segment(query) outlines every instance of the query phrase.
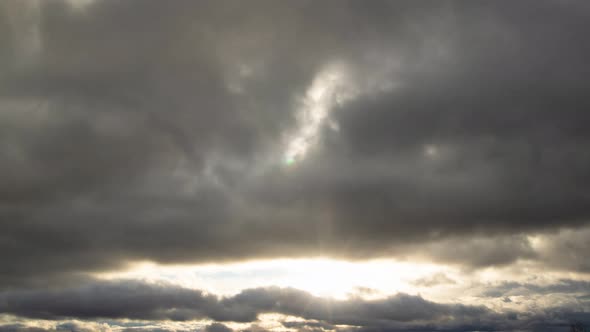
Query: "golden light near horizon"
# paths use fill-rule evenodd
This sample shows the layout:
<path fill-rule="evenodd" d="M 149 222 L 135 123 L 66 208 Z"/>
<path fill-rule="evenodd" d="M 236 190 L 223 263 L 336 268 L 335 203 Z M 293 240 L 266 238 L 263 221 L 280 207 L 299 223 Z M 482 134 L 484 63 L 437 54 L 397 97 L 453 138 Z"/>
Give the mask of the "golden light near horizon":
<path fill-rule="evenodd" d="M 305 291 L 317 296 L 344 299 L 354 295 L 369 298 L 377 298 L 400 292 L 409 293 L 417 293 L 417 288 L 411 283 L 415 279 L 450 270 L 446 267 L 425 263 L 400 262 L 389 260 L 376 260 L 357 262 L 320 258 L 315 259 L 276 259 L 223 264 L 183 265 L 160 265 L 152 263 L 138 263 L 126 270 L 97 274 L 98 278 L 111 280 L 120 279 L 136 279 L 155 282 L 161 281 L 180 285 L 187 288 L 202 289 L 218 294 L 228 295 L 237 293 L 243 289 L 270 286 L 290 287 Z"/>

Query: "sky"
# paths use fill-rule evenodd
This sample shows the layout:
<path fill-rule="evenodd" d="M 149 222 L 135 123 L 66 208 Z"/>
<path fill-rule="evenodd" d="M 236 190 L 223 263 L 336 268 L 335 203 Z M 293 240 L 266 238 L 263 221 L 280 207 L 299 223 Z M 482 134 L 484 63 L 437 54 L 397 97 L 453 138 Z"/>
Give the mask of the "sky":
<path fill-rule="evenodd" d="M 0 0 L 0 332 L 98 331 L 109 332 L 201 331 L 205 332 L 570 331 L 572 323 L 590 328 L 590 86 L 590 3 L 582 0 L 455 1 L 265 0 Z"/>

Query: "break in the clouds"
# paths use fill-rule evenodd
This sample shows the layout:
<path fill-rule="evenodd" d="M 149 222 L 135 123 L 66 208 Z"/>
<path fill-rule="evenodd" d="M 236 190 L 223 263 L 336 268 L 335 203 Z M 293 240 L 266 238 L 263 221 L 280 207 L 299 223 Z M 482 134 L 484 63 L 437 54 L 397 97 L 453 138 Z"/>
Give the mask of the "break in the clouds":
<path fill-rule="evenodd" d="M 586 281 L 589 272 L 590 162 L 589 98 L 590 52 L 587 33 L 590 29 L 590 7 L 585 1 L 438 2 L 392 1 L 217 1 L 5 0 L 0 3 L 0 290 L 10 291 L 10 304 L 0 302 L 3 311 L 28 317 L 35 308 L 49 317 L 174 319 L 164 298 L 151 309 L 77 315 L 64 304 L 52 307 L 43 295 L 66 299 L 74 293 L 48 293 L 50 288 L 94 283 L 93 274 L 126 268 L 131 262 L 148 261 L 160 264 L 199 264 L 282 258 L 323 257 L 344 260 L 392 259 L 448 265 L 468 275 L 483 269 L 511 269 L 525 273 L 547 271 Z M 424 325 L 441 324 L 438 312 L 454 316 L 456 309 L 421 298 L 407 298 L 425 305 L 412 312 Z M 383 317 L 368 317 L 374 304 L 341 303 L 350 320 L 390 319 L 398 307 L 386 301 Z M 463 287 L 462 279 L 438 273 L 414 280 L 415 287 Z M 326 330 L 334 322 L 318 311 L 302 317 L 319 322 L 293 323 L 287 329 Z M 196 314 L 192 304 L 182 314 L 192 318 L 220 320 L 211 313 Z M 26 302 L 22 310 L 10 306 L 34 296 L 42 302 Z M 498 318 L 495 308 L 481 309 L 486 319 Z M 255 307 L 245 317 L 249 320 L 268 309 Z M 203 294 L 202 301 L 213 301 L 219 310 L 230 310 Z M 522 286 L 530 293 L 543 293 L 547 289 Z M 207 331 L 225 331 L 221 325 L 208 325 Z M 502 325 L 506 329 L 533 329 L 529 326 Z M 410 328 L 401 326 L 377 325 L 382 329 Z M 272 312 L 294 316 L 273 306 Z"/>

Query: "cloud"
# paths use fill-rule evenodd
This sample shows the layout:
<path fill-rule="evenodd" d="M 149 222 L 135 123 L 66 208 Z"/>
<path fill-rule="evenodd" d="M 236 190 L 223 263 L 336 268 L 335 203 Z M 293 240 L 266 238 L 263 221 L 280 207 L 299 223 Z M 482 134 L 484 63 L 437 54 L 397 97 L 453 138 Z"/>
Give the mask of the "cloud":
<path fill-rule="evenodd" d="M 75 318 L 84 320 L 103 319 L 91 327 L 75 321 L 66 321 L 55 325 L 54 330 L 78 330 L 121 327 L 141 331 L 168 330 L 173 328 L 170 323 L 176 321 L 189 323 L 196 320 L 209 319 L 216 321 L 204 327 L 204 331 L 233 331 L 228 326 L 220 322 L 238 322 L 256 324 L 259 314 L 274 313 L 302 319 L 297 321 L 291 320 L 282 320 L 282 326 L 302 331 L 335 328 L 340 331 L 387 329 L 404 331 L 429 330 L 527 330 L 539 326 L 546 328 L 567 324 L 572 321 L 589 322 L 588 314 L 571 308 L 550 307 L 531 312 L 506 311 L 497 312 L 483 306 L 436 303 L 417 296 L 398 294 L 384 299 L 366 300 L 357 297 L 345 300 L 339 300 L 317 297 L 298 289 L 274 287 L 247 289 L 233 296 L 220 297 L 197 290 L 184 288 L 168 284 L 152 284 L 128 281 L 96 282 L 92 284 L 64 289 L 8 291 L 0 294 L 0 308 L 4 313 L 24 317 L 54 320 Z M 143 324 L 131 327 L 133 321 L 120 321 L 124 319 L 151 321 L 150 326 Z M 8 331 L 12 328 L 25 330 L 26 326 L 4 325 L 4 329 Z M 189 325 L 183 325 L 174 329 L 184 329 Z"/>
<path fill-rule="evenodd" d="M 364 300 L 357 298 L 346 300 L 338 300 L 316 297 L 306 292 L 294 289 L 276 287 L 247 289 L 233 296 L 221 298 L 198 290 L 193 290 L 167 284 L 151 284 L 135 281 L 119 281 L 115 282 L 97 282 L 78 287 L 55 290 L 35 290 L 7 291 L 0 294 L 1 312 L 26 317 L 48 319 L 70 318 L 89 319 L 97 318 L 163 320 L 172 320 L 181 321 L 208 318 L 218 321 L 255 322 L 260 313 L 277 313 L 330 322 L 334 324 L 361 325 L 380 320 L 407 322 L 422 320 L 456 319 L 480 317 L 492 314 L 487 308 L 454 304 L 438 304 L 416 296 L 401 294 L 378 300 Z M 218 329 L 222 326 L 214 325 L 210 329 Z"/>
<path fill-rule="evenodd" d="M 449 284 L 456 284 L 456 281 L 448 277 L 446 274 L 442 273 L 436 273 L 436 274 L 418 279 L 412 282 L 413 285 L 423 287 L 432 287 L 440 285 Z"/>
<path fill-rule="evenodd" d="M 46 322 L 35 326 L 30 324 L 22 323 L 6 324 L 0 325 L 0 332 L 46 332 L 50 331 L 55 332 L 111 332 L 112 330 L 108 324 L 78 321 L 66 321 L 62 322 Z"/>
<path fill-rule="evenodd" d="M 584 253 L 590 250 L 588 239 L 590 235 L 590 228 L 586 227 L 579 229 L 563 229 L 559 231 L 546 234 L 541 234 L 534 238 L 537 253 L 539 253 L 540 259 L 546 263 L 564 270 L 574 270 L 590 272 L 590 265 Z"/>
<path fill-rule="evenodd" d="M 43 332 L 47 331 L 46 329 L 33 327 L 29 327 L 19 324 L 13 324 L 7 325 L 9 324 L 5 325 L 1 325 L 0 327 L 0 331 L 5 332 Z"/>
<path fill-rule="evenodd" d="M 510 282 L 506 281 L 494 286 L 488 285 L 482 295 L 485 296 L 498 297 L 516 295 L 540 295 L 558 293 L 570 294 L 585 293 L 590 289 L 590 282 L 582 280 L 561 279 L 546 285 L 535 283 L 528 283 Z"/>
<path fill-rule="evenodd" d="M 590 50 L 586 47 L 589 7 L 581 2 L 522 2 L 510 5 L 440 2 L 426 6 L 415 3 L 303 1 L 288 5 L 270 1 L 237 2 L 227 1 L 164 3 L 151 0 L 122 2 L 92 1 L 78 11 L 67 1 L 8 1 L 0 7 L 0 68 L 0 261 L 0 287 L 66 283 L 87 272 L 119 268 L 129 261 L 148 260 L 164 263 L 230 261 L 246 259 L 321 255 L 350 259 L 407 256 L 410 246 L 427 259 L 474 267 L 512 264 L 519 260 L 539 260 L 554 268 L 587 271 L 583 255 L 563 264 L 559 251 L 572 252 L 567 245 L 541 252 L 530 244 L 528 235 L 568 228 L 574 233 L 588 223 L 590 202 L 584 186 L 589 182 L 587 69 Z M 332 108 L 313 124 L 314 145 L 298 163 L 289 167 L 282 164 L 290 133 L 300 133 L 297 111 L 310 106 L 306 97 L 320 75 L 336 63 L 347 69 L 343 85 L 321 100 Z M 572 233 L 559 243 L 579 242 Z"/>
<path fill-rule="evenodd" d="M 219 323 L 212 323 L 205 328 L 205 332 L 229 332 L 233 331 L 232 329 L 223 324 Z"/>
<path fill-rule="evenodd" d="M 337 328 L 330 324 L 324 322 L 312 321 L 282 321 L 282 325 L 287 328 L 294 328 L 300 331 L 317 331 L 330 330 L 334 330 Z"/>

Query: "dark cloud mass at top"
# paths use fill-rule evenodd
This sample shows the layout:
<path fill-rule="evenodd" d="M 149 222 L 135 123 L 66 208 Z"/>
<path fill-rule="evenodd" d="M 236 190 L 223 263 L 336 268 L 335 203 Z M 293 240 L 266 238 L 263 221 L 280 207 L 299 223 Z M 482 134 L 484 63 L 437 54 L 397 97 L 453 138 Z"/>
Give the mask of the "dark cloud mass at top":
<path fill-rule="evenodd" d="M 427 5 L 410 2 L 247 2 L 96 1 L 80 9 L 59 1 L 42 1 L 32 14 L 20 1 L 5 1 L 2 7 L 0 105 L 2 109 L 1 199 L 3 284 L 42 274 L 109 267 L 126 260 L 190 261 L 321 254 L 368 257 L 393 254 L 395 246 L 473 233 L 504 234 L 580 226 L 588 219 L 588 90 L 586 82 L 590 49 L 586 41 L 588 6 L 582 2 L 520 2 L 513 4 L 439 2 Z M 297 125 L 296 108 L 318 71 L 334 62 L 346 62 L 354 82 L 374 81 L 369 89 L 334 107 L 330 120 L 339 125 L 339 131 L 322 128 L 321 140 L 298 166 L 287 169 L 280 164 L 285 133 Z"/>
<path fill-rule="evenodd" d="M 586 224 L 590 215 L 590 134 L 589 47 L 590 7 L 585 1 L 456 2 L 374 1 L 157 1 L 153 0 L 31 1 L 4 0 L 0 7 L 0 288 L 68 283 L 87 279 L 82 273 L 116 268 L 135 260 L 169 263 L 218 262 L 260 258 L 326 256 L 349 259 L 414 256 L 471 268 L 504 265 L 523 259 L 537 261 L 555 269 L 588 272 Z M 310 92 L 330 68 L 342 68 L 343 82 L 335 88 L 325 121 L 317 124 L 306 155 L 289 166 L 285 159 L 292 133 L 305 132 L 301 111 L 309 107 Z M 556 234 L 543 250 L 534 246 L 528 234 Z M 439 284 L 439 280 L 423 279 L 424 284 Z M 214 324 L 207 331 L 226 331 Z"/>

